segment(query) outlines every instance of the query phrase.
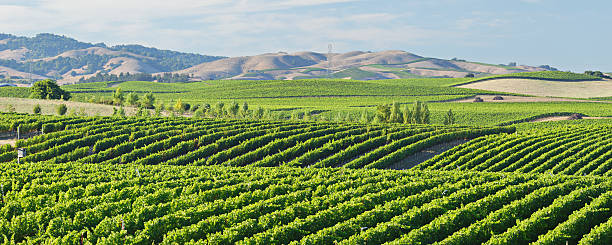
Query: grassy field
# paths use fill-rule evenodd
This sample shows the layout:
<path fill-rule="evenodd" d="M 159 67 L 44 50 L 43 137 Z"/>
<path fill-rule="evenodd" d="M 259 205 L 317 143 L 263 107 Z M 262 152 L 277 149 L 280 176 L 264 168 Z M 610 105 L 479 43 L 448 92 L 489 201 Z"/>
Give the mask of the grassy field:
<path fill-rule="evenodd" d="M 33 110 L 36 105 L 40 105 L 42 114 L 49 115 L 57 115 L 57 109 L 58 105 L 62 104 L 66 105 L 68 109 L 67 114 L 75 114 L 87 116 L 111 116 L 113 113 L 113 108 L 119 108 L 114 106 L 71 101 L 49 100 L 28 99 L 22 98 L 12 98 L 0 97 L 0 112 L 9 112 L 9 106 L 13 107 L 17 113 L 33 113 Z M 124 109 L 127 114 L 133 114 L 138 110 L 132 107 L 125 107 Z"/>

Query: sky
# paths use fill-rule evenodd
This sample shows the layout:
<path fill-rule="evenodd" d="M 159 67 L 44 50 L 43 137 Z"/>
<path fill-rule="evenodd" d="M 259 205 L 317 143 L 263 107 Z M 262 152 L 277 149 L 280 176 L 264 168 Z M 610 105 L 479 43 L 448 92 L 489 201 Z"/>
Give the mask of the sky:
<path fill-rule="evenodd" d="M 604 0 L 567 1 L 560 0 L 329 0 L 166 0 L 0 0 L 0 32 L 31 37 L 38 33 L 51 33 L 68 36 L 81 41 L 111 45 L 122 44 L 138 44 L 179 51 L 222 56 L 242 56 L 283 51 L 288 52 L 306 51 L 327 52 L 328 44 L 333 44 L 333 52 L 403 50 L 423 56 L 449 59 L 454 58 L 497 64 L 516 63 L 530 65 L 548 65 L 570 71 L 599 70 L 612 73 L 611 49 L 612 31 L 609 25 L 612 21 L 612 1 Z"/>

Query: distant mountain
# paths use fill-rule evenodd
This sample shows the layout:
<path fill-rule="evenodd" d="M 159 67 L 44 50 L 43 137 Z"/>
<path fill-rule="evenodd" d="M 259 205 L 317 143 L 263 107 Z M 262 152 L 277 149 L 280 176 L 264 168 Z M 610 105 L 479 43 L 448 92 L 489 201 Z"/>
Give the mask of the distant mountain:
<path fill-rule="evenodd" d="M 174 72 L 180 74 L 188 74 L 196 78 L 207 80 L 208 79 L 291 79 L 324 77 L 341 78 L 348 78 L 361 80 L 380 79 L 414 78 L 419 77 L 464 77 L 469 74 L 480 76 L 521 72 L 555 70 L 554 68 L 546 66 L 537 67 L 527 66 L 518 66 L 494 65 L 455 59 L 451 60 L 424 57 L 403 51 L 395 50 L 376 52 L 368 52 L 356 51 L 330 55 L 330 62 L 326 54 L 311 52 L 301 52 L 290 54 L 282 52 L 251 56 L 227 58 L 205 63 Z"/>
<path fill-rule="evenodd" d="M 0 34 L 0 75 L 5 77 L 10 76 L 16 79 L 28 79 L 52 78 L 64 81 L 75 81 L 82 77 L 90 77 L 100 73 L 116 74 L 125 73 L 156 73 L 171 72 L 183 69 L 206 62 L 217 60 L 225 57 L 212 56 L 164 50 L 136 45 L 120 45 L 109 47 L 102 43 L 94 44 L 81 42 L 68 37 L 45 33 L 30 37 L 23 37 L 6 34 Z"/>
<path fill-rule="evenodd" d="M 167 73 L 172 73 L 176 77 L 195 80 L 224 79 L 285 79 L 318 78 L 323 77 L 361 79 L 361 80 L 422 77 L 463 77 L 469 74 L 479 76 L 530 71 L 556 70 L 549 66 L 536 67 L 512 64 L 508 65 L 494 65 L 456 59 L 448 60 L 424 57 L 403 51 L 394 50 L 377 52 L 368 52 L 356 51 L 344 53 L 327 54 L 311 52 L 286 53 L 282 52 L 240 57 L 220 57 L 158 49 L 139 45 L 119 45 L 110 47 L 102 43 L 95 44 L 82 42 L 68 37 L 45 33 L 30 37 L 24 37 L 7 34 L 0 34 L 0 78 L 25 79 L 35 79 L 52 78 L 64 83 L 88 79 L 123 78 L 129 79 L 131 76 L 119 76 L 123 74 L 146 73 L 153 79 Z"/>

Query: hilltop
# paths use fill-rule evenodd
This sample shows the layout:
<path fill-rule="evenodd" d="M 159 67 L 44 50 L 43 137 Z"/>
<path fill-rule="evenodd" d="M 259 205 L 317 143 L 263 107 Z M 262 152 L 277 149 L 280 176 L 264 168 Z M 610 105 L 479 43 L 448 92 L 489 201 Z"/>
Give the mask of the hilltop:
<path fill-rule="evenodd" d="M 468 61 L 454 58 L 450 60 L 426 57 L 399 50 L 391 50 L 375 52 L 367 51 L 357 51 L 327 54 L 307 51 L 292 53 L 281 52 L 239 57 L 224 57 L 180 52 L 136 45 L 124 45 L 108 46 L 103 43 L 93 44 L 79 41 L 69 37 L 50 34 L 39 34 L 33 37 L 24 37 L 7 34 L 0 34 L 0 78 L 16 80 L 53 78 L 63 83 L 69 83 L 102 75 L 116 75 L 118 80 L 120 75 L 142 73 L 150 75 L 161 75 L 168 73 L 179 75 L 189 75 L 191 80 L 232 79 L 254 80 L 320 78 L 347 78 L 361 80 L 430 77 L 462 77 L 473 73 L 476 77 L 531 71 L 556 70 L 546 65 L 537 67 L 513 64 L 499 65 Z"/>

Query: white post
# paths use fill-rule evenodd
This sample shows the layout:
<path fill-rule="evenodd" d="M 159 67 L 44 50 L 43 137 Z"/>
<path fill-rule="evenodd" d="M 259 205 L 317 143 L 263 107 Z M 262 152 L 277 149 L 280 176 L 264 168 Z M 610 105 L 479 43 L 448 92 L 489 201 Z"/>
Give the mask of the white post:
<path fill-rule="evenodd" d="M 17 140 L 21 139 L 20 138 L 20 126 L 18 126 L 17 131 Z"/>

